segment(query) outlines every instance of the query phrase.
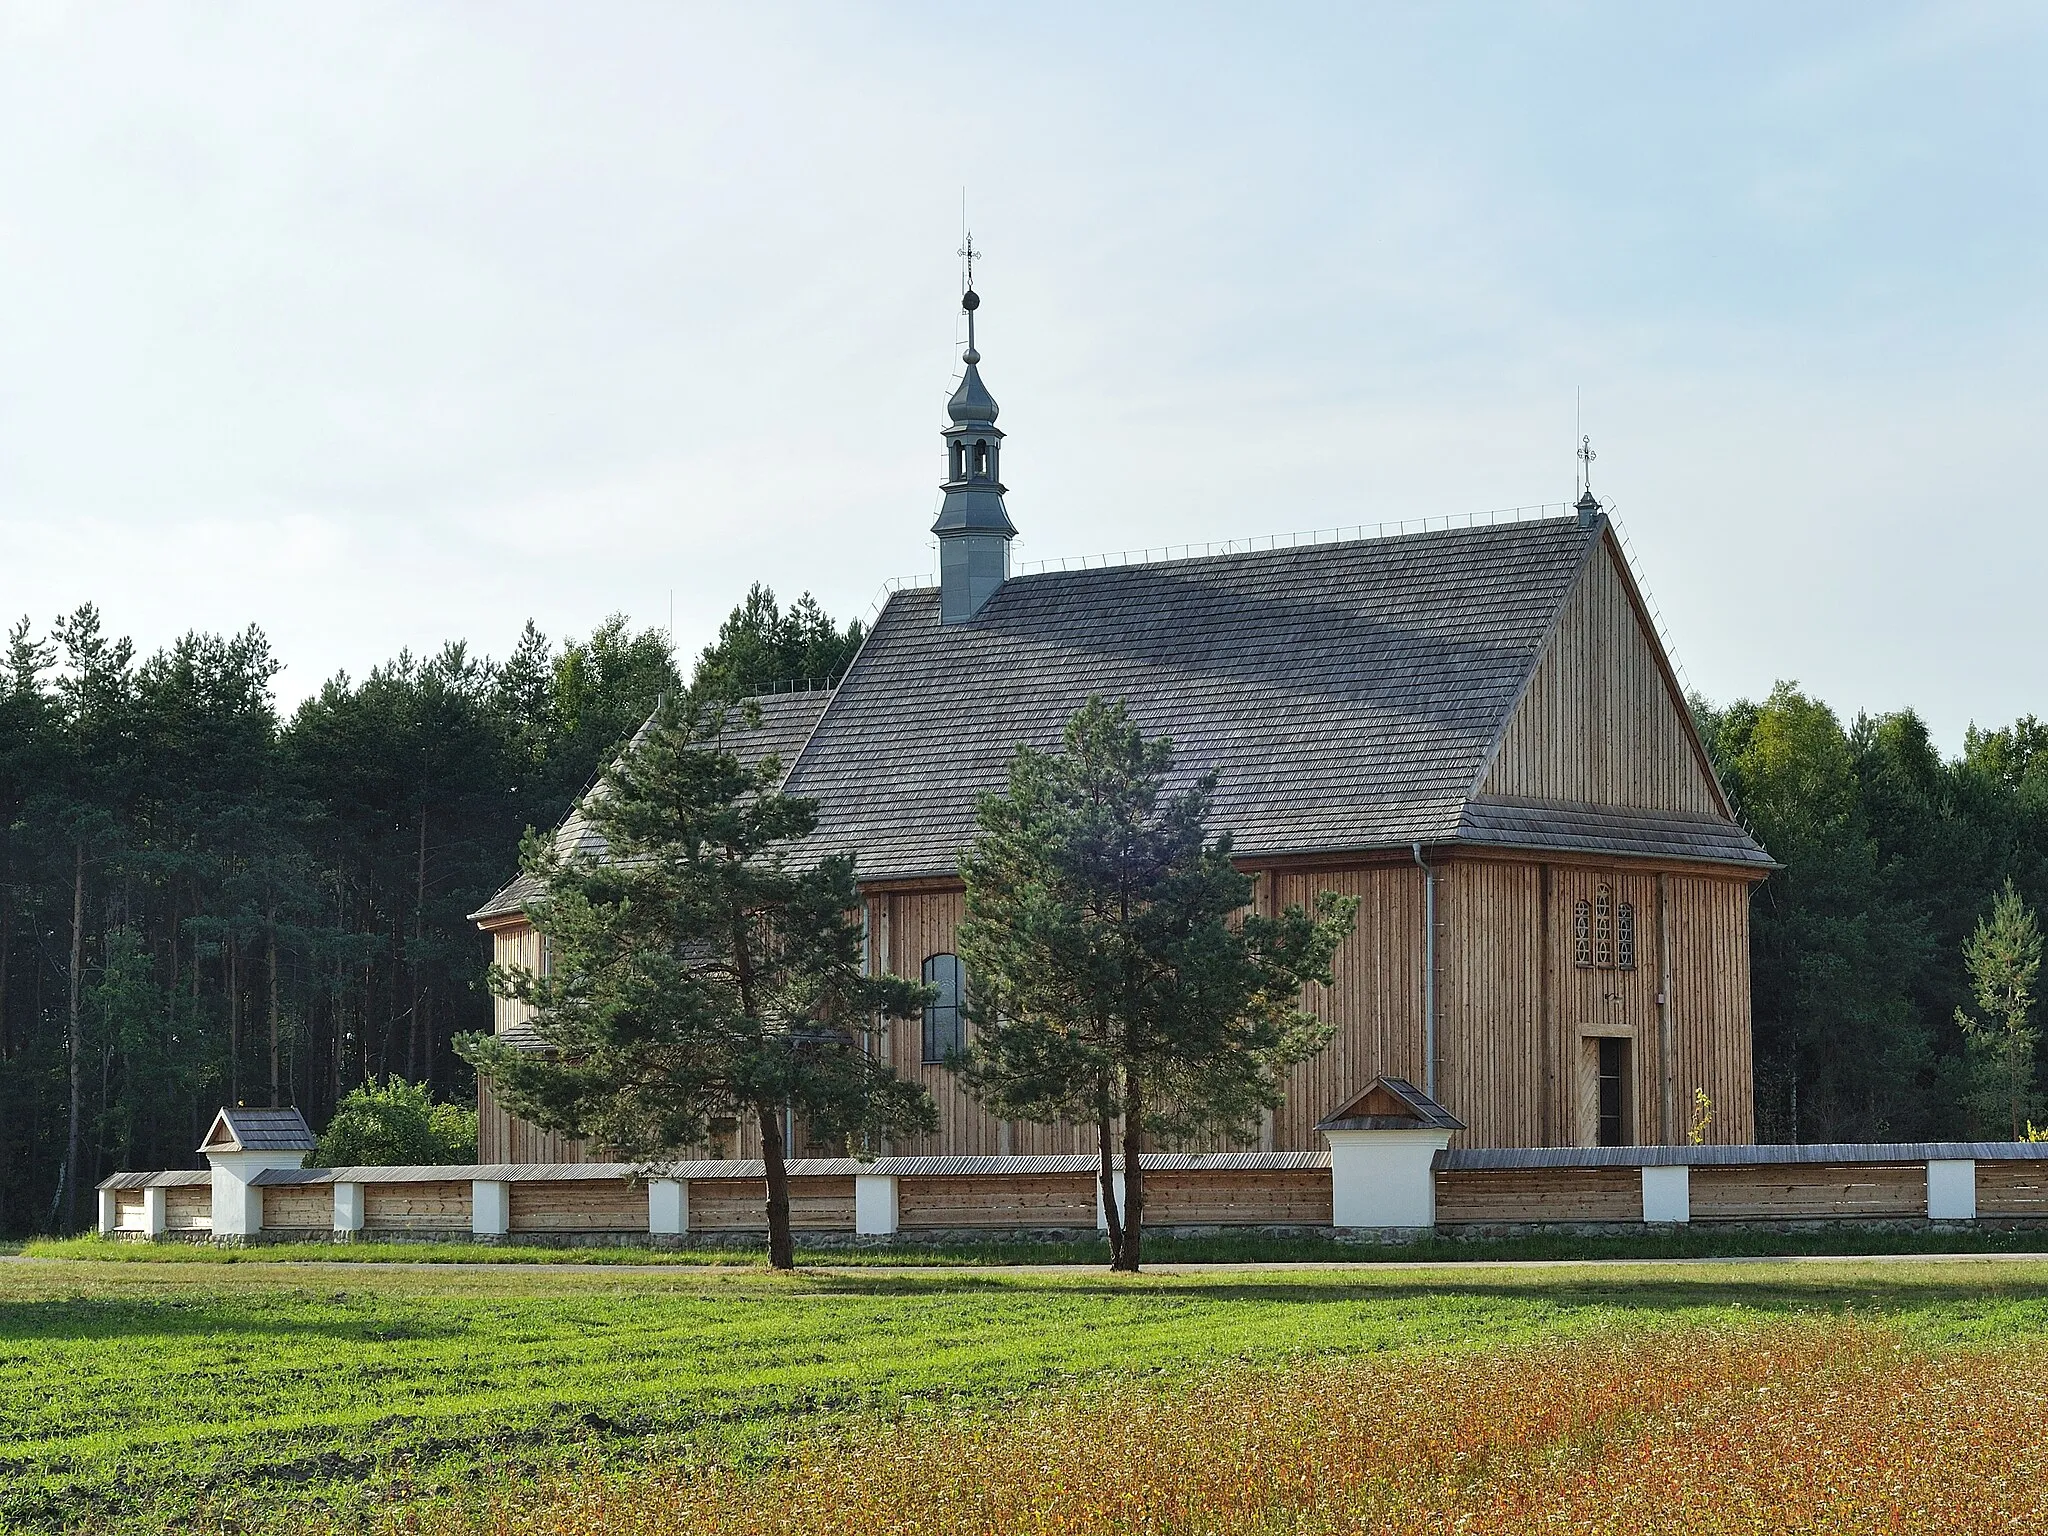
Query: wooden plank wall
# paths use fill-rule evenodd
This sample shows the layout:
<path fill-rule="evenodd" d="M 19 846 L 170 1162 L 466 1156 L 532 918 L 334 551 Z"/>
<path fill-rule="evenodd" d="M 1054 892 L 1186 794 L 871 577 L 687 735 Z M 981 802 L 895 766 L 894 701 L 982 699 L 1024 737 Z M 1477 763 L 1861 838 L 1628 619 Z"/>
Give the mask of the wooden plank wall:
<path fill-rule="evenodd" d="M 1091 1173 L 987 1177 L 955 1176 L 902 1178 L 898 1185 L 898 1221 L 903 1230 L 962 1228 L 1095 1228 L 1097 1221 L 1096 1185 Z"/>
<path fill-rule="evenodd" d="M 1709 1144 L 1745 1144 L 1755 1140 L 1755 1118 L 1749 948 L 1749 885 L 1741 880 L 1672 874 L 1666 884 L 1672 955 L 1672 1030 L 1675 1042 L 1676 1140 L 1683 1141 L 1692 1122 L 1695 1090 L 1704 1088 L 1711 1102 L 1713 1119 L 1703 1138 Z"/>
<path fill-rule="evenodd" d="M 1331 1225 L 1333 1216 L 1331 1172 L 1326 1168 L 1277 1170 L 1237 1170 L 1198 1172 L 1147 1172 L 1144 1182 L 1145 1195 L 1144 1224 L 1150 1226 L 1263 1225 Z"/>
<path fill-rule="evenodd" d="M 168 1231 L 210 1231 L 212 1226 L 212 1197 L 210 1185 L 170 1186 L 166 1192 L 166 1227 Z"/>
<path fill-rule="evenodd" d="M 140 1189 L 122 1189 L 115 1192 L 117 1230 L 142 1231 L 145 1225 L 144 1208 L 144 1191 Z"/>
<path fill-rule="evenodd" d="M 540 935 L 528 924 L 520 922 L 491 931 L 494 963 L 503 966 L 521 966 L 538 972 L 541 968 Z M 530 1005 L 516 1000 L 499 997 L 493 994 L 494 1032 L 502 1033 L 509 1025 L 527 1020 L 533 1015 Z"/>
<path fill-rule="evenodd" d="M 1509 725 L 1480 793 L 1488 795 L 1553 799 L 1720 814 L 1722 807 L 1696 752 L 1681 701 L 1673 696 L 1658 661 L 1657 643 L 1641 622 L 1616 563 L 1619 557 L 1609 537 L 1570 597 L 1550 645 Z"/>
<path fill-rule="evenodd" d="M 920 1083 L 931 1093 L 941 1121 L 937 1135 L 894 1140 L 886 1150 L 897 1155 L 1031 1155 L 1093 1152 L 1097 1132 L 1090 1126 L 1040 1126 L 1018 1122 L 1007 1127 L 979 1106 L 947 1067 L 922 1062 L 922 1020 L 894 1020 L 887 1031 L 883 1057 L 902 1078 Z M 870 965 L 876 969 L 918 980 L 926 957 L 956 951 L 956 931 L 964 913 L 964 892 L 957 887 L 881 894 L 869 899 Z"/>
<path fill-rule="evenodd" d="M 1544 1027 L 1541 921 L 1542 871 L 1536 864 L 1452 859 L 1439 865 L 1438 1050 L 1437 1098 L 1469 1127 L 1454 1144 L 1488 1147 L 1545 1145 L 1548 1095 Z"/>
<path fill-rule="evenodd" d="M 1977 1210 L 1980 1217 L 2048 1216 L 2048 1161 L 2001 1161 L 1979 1160 L 1975 1166 Z"/>
<path fill-rule="evenodd" d="M 363 1228 L 366 1232 L 383 1231 L 451 1230 L 469 1231 L 472 1225 L 472 1187 L 468 1179 L 363 1185 Z"/>
<path fill-rule="evenodd" d="M 748 1179 L 694 1179 L 689 1182 L 689 1225 L 691 1231 L 735 1232 L 766 1232 L 765 1181 Z M 790 1179 L 791 1219 L 793 1229 L 851 1232 L 855 1225 L 853 1177 L 817 1176 Z M 643 1197 L 642 1217 L 643 1230 L 646 1217 Z"/>
<path fill-rule="evenodd" d="M 478 1159 L 479 1163 L 572 1164 L 603 1160 L 585 1140 L 542 1129 L 514 1115 L 496 1101 L 489 1078 L 478 1077 L 479 1134 L 478 1139 Z"/>
<path fill-rule="evenodd" d="M 1548 920 L 1543 910 L 1545 866 L 1530 859 L 1443 858 L 1438 861 L 1438 1097 L 1469 1125 L 1456 1144 L 1499 1147 L 1594 1144 L 1598 1117 L 1582 1105 L 1588 1039 L 1621 1034 L 1630 1040 L 1632 1142 L 1645 1145 L 1660 1140 L 1663 1094 L 1659 877 L 1634 865 L 1551 864 Z M 1357 926 L 1337 957 L 1334 986 L 1307 988 L 1303 1004 L 1338 1029 L 1324 1052 L 1291 1070 L 1267 1148 L 1321 1151 L 1314 1124 L 1379 1073 L 1423 1082 L 1423 879 L 1413 863 L 1380 862 L 1345 868 L 1263 874 L 1261 906 L 1310 905 L 1322 889 L 1360 898 Z M 1663 886 L 1673 958 L 1674 1141 L 1684 1141 L 1695 1087 L 1705 1087 L 1715 1108 L 1705 1140 L 1724 1144 L 1752 1139 L 1747 936 L 1748 886 L 1739 879 L 1672 873 Z M 922 1064 L 920 1021 L 908 1019 L 889 1031 L 888 1056 L 898 1072 L 927 1086 L 941 1109 L 941 1132 L 888 1148 L 906 1154 L 1091 1153 L 1093 1128 L 1012 1126 L 1007 1137 L 943 1066 Z M 950 952 L 963 901 L 959 891 L 935 890 L 870 898 L 871 964 L 915 978 L 926 955 Z M 1581 970 L 1573 963 L 1572 908 L 1578 898 L 1592 902 L 1602 886 L 1634 907 L 1636 966 Z"/>
<path fill-rule="evenodd" d="M 331 1231 L 333 1227 L 333 1185 L 296 1185 L 292 1186 L 268 1186 L 263 1188 L 263 1226 L 266 1230 Z"/>
<path fill-rule="evenodd" d="M 1925 1162 L 1896 1164 L 1799 1164 L 1744 1167 L 1694 1167 L 1690 1176 L 1690 1211 L 1693 1221 L 1759 1221 L 1840 1217 L 1925 1217 L 1928 1180 Z"/>
<path fill-rule="evenodd" d="M 587 1231 L 647 1233 L 650 1217 L 646 1185 L 618 1178 L 595 1180 L 544 1180 L 509 1184 L 509 1227 L 512 1232 L 556 1232 Z"/>
<path fill-rule="evenodd" d="M 1641 1170 L 1629 1167 L 1439 1171 L 1436 1175 L 1437 1220 L 1442 1224 L 1641 1221 Z"/>
<path fill-rule="evenodd" d="M 1381 1073 L 1421 1083 L 1424 1078 L 1422 1017 L 1424 896 L 1423 872 L 1412 863 L 1380 863 L 1357 868 L 1283 873 L 1271 877 L 1271 891 L 1259 893 L 1266 910 L 1274 913 L 1296 904 L 1311 908 L 1318 893 L 1326 890 L 1361 900 L 1356 925 L 1334 961 L 1334 985 L 1305 988 L 1304 1006 L 1337 1030 L 1326 1050 L 1288 1072 L 1285 1105 L 1275 1116 L 1270 1151 L 1322 1151 L 1325 1143 L 1313 1126 Z"/>

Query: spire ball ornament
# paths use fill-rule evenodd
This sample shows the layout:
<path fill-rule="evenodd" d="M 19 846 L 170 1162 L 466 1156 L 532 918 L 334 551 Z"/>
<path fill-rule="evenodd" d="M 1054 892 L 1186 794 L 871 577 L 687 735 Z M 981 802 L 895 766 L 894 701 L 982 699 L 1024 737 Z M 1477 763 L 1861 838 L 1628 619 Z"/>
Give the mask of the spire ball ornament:
<path fill-rule="evenodd" d="M 978 294 L 970 287 L 962 295 L 961 304 L 962 310 L 970 313 L 977 310 L 981 302 Z"/>

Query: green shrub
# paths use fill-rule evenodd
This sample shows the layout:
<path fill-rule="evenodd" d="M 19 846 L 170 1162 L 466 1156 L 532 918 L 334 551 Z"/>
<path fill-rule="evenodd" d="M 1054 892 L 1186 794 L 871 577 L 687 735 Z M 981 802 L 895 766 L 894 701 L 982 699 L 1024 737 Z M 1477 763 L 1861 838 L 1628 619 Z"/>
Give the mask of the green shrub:
<path fill-rule="evenodd" d="M 395 1074 L 380 1083 L 374 1078 L 344 1096 L 315 1150 L 314 1162 L 322 1167 L 466 1164 L 475 1162 L 478 1140 L 478 1112 L 458 1104 L 434 1102 L 427 1085 L 410 1083 Z"/>

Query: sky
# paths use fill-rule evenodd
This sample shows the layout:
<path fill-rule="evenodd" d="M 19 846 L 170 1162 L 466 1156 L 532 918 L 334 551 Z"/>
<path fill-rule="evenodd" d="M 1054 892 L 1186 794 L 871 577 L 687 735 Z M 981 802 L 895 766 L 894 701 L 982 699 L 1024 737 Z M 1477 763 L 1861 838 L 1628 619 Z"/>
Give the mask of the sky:
<path fill-rule="evenodd" d="M 456 639 L 502 657 L 529 617 L 558 639 L 622 612 L 694 654 L 753 580 L 861 617 L 892 579 L 931 572 L 944 400 L 957 373 L 963 190 L 977 248 L 982 373 L 1000 403 L 1018 562 L 1569 502 L 1578 430 L 1690 685 L 1722 702 L 1793 679 L 1844 713 L 1916 707 L 1951 751 L 1969 726 L 2046 713 L 2048 343 L 2048 10 L 2026 5 L 1194 5 L 166 4 L 140 8 L 0 0 L 0 612 L 48 621 L 88 601 L 147 651 L 188 630 L 264 629 L 287 666 L 276 686 L 287 708 L 330 676 Z"/>

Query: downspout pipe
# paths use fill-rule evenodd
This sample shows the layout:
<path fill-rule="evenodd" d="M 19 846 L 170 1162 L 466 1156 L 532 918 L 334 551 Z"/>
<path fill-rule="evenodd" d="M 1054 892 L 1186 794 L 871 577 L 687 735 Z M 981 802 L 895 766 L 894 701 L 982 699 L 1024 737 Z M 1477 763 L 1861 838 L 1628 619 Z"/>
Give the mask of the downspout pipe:
<path fill-rule="evenodd" d="M 1425 1074 L 1424 1092 L 1433 1099 L 1437 1097 L 1436 935 L 1436 871 L 1423 857 L 1423 846 L 1419 840 L 1411 844 L 1414 862 L 1423 871 L 1425 879 L 1425 961 L 1423 1003 L 1425 1039 Z"/>

